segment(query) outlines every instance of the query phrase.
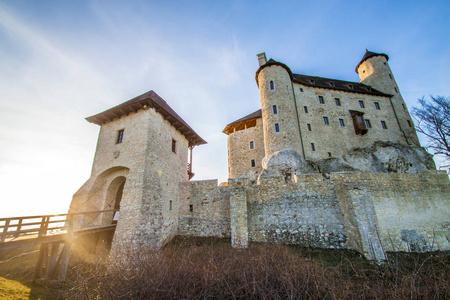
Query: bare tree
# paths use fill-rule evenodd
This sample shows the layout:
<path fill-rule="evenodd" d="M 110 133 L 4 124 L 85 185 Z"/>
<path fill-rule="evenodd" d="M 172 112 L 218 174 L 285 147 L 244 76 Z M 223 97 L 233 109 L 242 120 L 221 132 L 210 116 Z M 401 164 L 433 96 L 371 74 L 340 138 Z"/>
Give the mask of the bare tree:
<path fill-rule="evenodd" d="M 439 96 L 435 97 L 431 96 L 431 100 L 426 100 L 424 97 L 418 100 L 421 107 L 413 107 L 413 115 L 416 122 L 416 128 L 417 132 L 424 134 L 428 139 L 427 149 L 431 150 L 434 154 L 441 155 L 447 160 L 450 160 L 450 98 L 447 98 Z"/>

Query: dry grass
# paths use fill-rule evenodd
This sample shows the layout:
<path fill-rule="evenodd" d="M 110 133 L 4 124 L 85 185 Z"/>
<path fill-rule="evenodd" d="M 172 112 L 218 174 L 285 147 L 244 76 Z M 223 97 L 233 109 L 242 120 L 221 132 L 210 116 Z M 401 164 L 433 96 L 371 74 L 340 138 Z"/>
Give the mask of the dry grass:
<path fill-rule="evenodd" d="M 130 256 L 127 268 L 106 263 L 78 263 L 71 269 L 64 291 L 64 298 L 73 299 L 313 299 L 448 299 L 450 294 L 449 255 L 444 253 L 422 254 L 403 253 L 391 255 L 389 261 L 380 265 L 371 263 L 363 259 L 356 253 L 348 251 L 318 251 L 310 252 L 306 249 L 264 244 L 253 244 L 249 249 L 241 250 L 234 249 L 227 243 L 222 243 L 212 239 L 203 239 L 201 247 L 195 245 L 196 240 L 179 239 L 156 253 L 147 253 L 146 258 L 141 255 Z"/>

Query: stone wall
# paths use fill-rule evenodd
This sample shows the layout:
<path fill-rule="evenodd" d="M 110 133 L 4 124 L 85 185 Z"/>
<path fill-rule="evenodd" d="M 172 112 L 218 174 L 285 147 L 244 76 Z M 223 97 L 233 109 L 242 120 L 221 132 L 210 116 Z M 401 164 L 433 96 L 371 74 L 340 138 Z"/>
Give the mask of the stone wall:
<path fill-rule="evenodd" d="M 323 89 L 294 84 L 294 90 L 299 111 L 299 116 L 306 159 L 316 160 L 321 159 L 328 158 L 330 153 L 331 157 L 340 157 L 348 151 L 354 148 L 370 146 L 374 141 L 383 141 L 387 140 L 406 144 L 406 140 L 397 123 L 396 118 L 389 97 L 376 96 L 328 89 Z M 364 119 L 369 121 L 371 125 L 366 134 L 362 135 L 356 135 L 350 110 L 360 111 L 364 113 Z M 318 96 L 322 96 L 324 100 L 324 104 L 319 103 Z M 386 123 L 387 129 L 382 129 L 381 120 Z M 324 123 L 324 117 L 328 118 L 329 126 Z M 343 119 L 345 127 L 340 125 L 339 119 Z M 335 97 L 339 99 L 340 106 L 336 105 Z M 363 101 L 364 108 L 360 107 L 359 101 Z M 379 105 L 379 110 L 374 106 L 376 101 Z M 311 143 L 314 143 L 315 152 L 312 150 Z M 303 110 L 306 105 L 308 113 Z M 308 124 L 310 124 L 311 131 L 308 130 Z M 291 118 L 295 118 L 294 114 Z"/>
<path fill-rule="evenodd" d="M 233 244 L 238 247 L 245 246 L 249 241 L 294 244 L 324 248 L 345 248 L 357 250 L 370 259 L 381 260 L 385 258 L 385 251 L 423 251 L 431 249 L 450 250 L 450 227 L 450 183 L 445 171 L 428 171 L 420 174 L 405 174 L 348 172 L 332 173 L 331 180 L 324 179 L 321 174 L 295 175 L 292 182 L 286 182 L 284 177 L 280 176 L 261 177 L 258 184 L 251 184 L 247 178 L 230 179 L 228 187 L 217 187 L 217 181 L 202 181 L 186 183 L 182 185 L 184 203 L 194 205 L 194 211 L 180 216 L 179 234 L 184 235 L 217 236 L 231 236 Z"/>
<path fill-rule="evenodd" d="M 185 182 L 180 184 L 180 202 L 178 232 L 180 235 L 199 236 L 230 237 L 230 190 L 226 187 L 217 187 L 218 180 L 206 180 L 204 181 L 195 181 Z"/>
<path fill-rule="evenodd" d="M 262 160 L 265 154 L 264 149 L 264 144 L 262 120 L 263 119 L 259 118 L 256 121 L 256 126 L 237 131 L 228 135 L 228 156 L 229 178 L 233 178 L 239 176 L 244 173 L 246 173 L 246 177 L 252 178 L 252 180 L 256 181 L 257 177 L 262 170 Z M 255 165 L 253 168 L 250 161 L 255 160 Z M 250 148 L 250 142 L 253 141 L 253 149 Z"/>

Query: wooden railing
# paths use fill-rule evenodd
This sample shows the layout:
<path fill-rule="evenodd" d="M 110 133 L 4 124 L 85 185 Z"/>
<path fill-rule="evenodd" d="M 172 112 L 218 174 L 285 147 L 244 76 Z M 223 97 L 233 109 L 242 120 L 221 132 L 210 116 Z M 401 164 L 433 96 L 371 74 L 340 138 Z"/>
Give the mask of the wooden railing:
<path fill-rule="evenodd" d="M 20 238 L 41 238 L 45 236 L 61 234 L 65 234 L 72 231 L 72 221 L 74 216 L 82 215 L 95 214 L 99 215 L 102 213 L 110 213 L 118 210 L 106 210 L 102 211 L 96 211 L 66 214 L 65 214 L 30 216 L 7 218 L 0 218 L 0 244 L 3 243 Z"/>

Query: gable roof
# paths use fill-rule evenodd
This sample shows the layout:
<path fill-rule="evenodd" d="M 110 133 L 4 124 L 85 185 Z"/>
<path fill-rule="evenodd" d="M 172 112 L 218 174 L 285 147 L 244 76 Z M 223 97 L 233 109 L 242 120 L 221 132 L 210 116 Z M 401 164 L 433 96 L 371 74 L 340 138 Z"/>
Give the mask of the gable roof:
<path fill-rule="evenodd" d="M 261 109 L 258 110 L 246 116 L 228 124 L 224 129 L 223 132 L 224 133 L 228 135 L 236 130 L 237 131 L 242 129 L 256 126 L 256 119 L 262 117 L 262 113 Z M 245 125 L 250 125 L 248 126 Z"/>
<path fill-rule="evenodd" d="M 180 133 L 184 135 L 189 142 L 189 146 L 194 146 L 208 143 L 200 137 L 158 94 L 152 90 L 143 94 L 121 104 L 95 115 L 86 118 L 87 121 L 98 125 L 102 125 L 117 118 L 119 118 L 132 112 L 136 112 L 141 109 L 153 108 L 174 126 Z"/>
<path fill-rule="evenodd" d="M 375 89 L 370 86 L 357 82 L 346 81 L 315 76 L 304 75 L 300 74 L 293 74 L 294 82 L 311 87 L 315 87 L 336 90 L 348 92 L 366 94 L 378 96 L 382 96 L 391 97 L 392 95 L 384 93 Z"/>

